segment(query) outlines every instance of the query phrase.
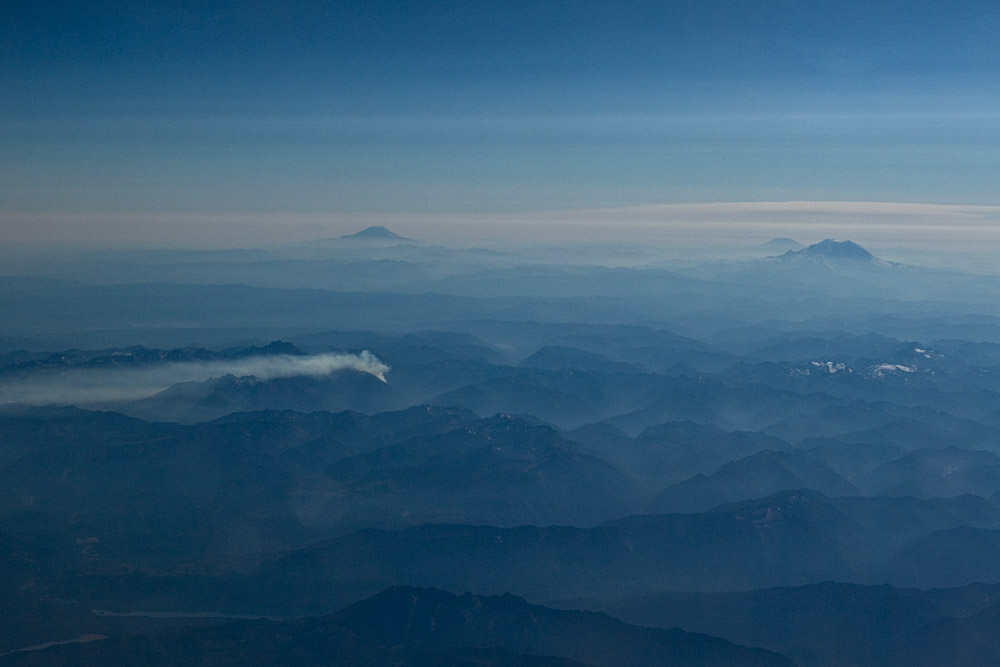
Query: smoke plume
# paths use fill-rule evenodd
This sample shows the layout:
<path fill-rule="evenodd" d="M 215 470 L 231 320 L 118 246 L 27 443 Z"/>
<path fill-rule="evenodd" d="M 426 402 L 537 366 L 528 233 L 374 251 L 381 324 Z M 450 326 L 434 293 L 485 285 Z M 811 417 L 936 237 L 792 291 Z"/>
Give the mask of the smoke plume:
<path fill-rule="evenodd" d="M 18 403 L 31 405 L 70 404 L 84 406 L 124 402 L 149 397 L 175 384 L 183 382 L 200 382 L 225 375 L 252 376 L 262 380 L 299 376 L 324 377 L 337 371 L 350 370 L 371 374 L 383 382 L 390 367 L 366 350 L 358 354 L 336 353 L 313 355 L 262 355 L 229 360 L 219 360 L 204 362 L 179 362 L 153 365 L 141 368 L 70 368 L 36 371 L 26 375 L 0 379 L 0 403 Z"/>

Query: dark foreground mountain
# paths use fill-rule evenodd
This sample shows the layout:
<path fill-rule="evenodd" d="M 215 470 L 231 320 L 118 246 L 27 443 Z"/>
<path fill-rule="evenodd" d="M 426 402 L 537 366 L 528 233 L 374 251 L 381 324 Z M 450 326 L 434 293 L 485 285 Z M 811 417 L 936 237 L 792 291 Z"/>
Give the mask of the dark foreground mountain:
<path fill-rule="evenodd" d="M 991 659 L 997 655 L 995 643 L 1000 635 L 996 617 L 1000 586 L 976 584 L 958 588 L 924 590 L 828 582 L 798 587 L 785 587 L 735 593 L 666 593 L 617 598 L 566 601 L 555 606 L 601 610 L 636 625 L 680 628 L 722 637 L 741 644 L 765 647 L 788 656 L 802 667 L 825 665 L 864 667 L 911 664 L 960 665 L 996 664 L 968 659 L 969 652 L 954 651 L 961 645 L 983 646 L 993 644 Z M 937 662 L 919 658 L 918 652 L 936 656 Z M 934 649 L 935 644 L 955 653 L 946 659 L 941 648 Z M 969 636 L 978 627 L 978 638 Z"/>
<path fill-rule="evenodd" d="M 289 622 L 247 621 L 216 627 L 59 645 L 46 650 L 12 653 L 4 657 L 7 664 L 57 665 L 70 664 L 357 665 L 586 665 L 614 667 L 672 666 L 781 667 L 793 665 L 787 658 L 767 650 L 743 647 L 722 639 L 683 631 L 637 627 L 599 613 L 557 610 L 534 605 L 512 595 L 485 597 L 469 593 L 459 596 L 438 590 L 404 587 L 392 588 L 330 616 Z"/>

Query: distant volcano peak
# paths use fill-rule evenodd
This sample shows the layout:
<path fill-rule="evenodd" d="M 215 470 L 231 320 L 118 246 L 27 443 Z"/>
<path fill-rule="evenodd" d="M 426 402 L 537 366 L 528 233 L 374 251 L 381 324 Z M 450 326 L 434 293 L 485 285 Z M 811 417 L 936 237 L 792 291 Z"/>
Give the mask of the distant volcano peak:
<path fill-rule="evenodd" d="M 784 237 L 778 237 L 761 244 L 756 247 L 770 252 L 781 253 L 788 251 L 796 251 L 805 248 L 802 244 L 790 238 Z"/>
<path fill-rule="evenodd" d="M 784 258 L 823 258 L 837 260 L 849 260 L 869 262 L 875 259 L 873 255 L 861 246 L 851 241 L 838 241 L 831 239 L 826 239 L 797 251 L 789 251 L 780 256 Z"/>
<path fill-rule="evenodd" d="M 371 240 L 409 240 L 395 233 L 383 226 L 370 226 L 360 231 L 352 234 L 345 235 L 340 238 L 344 239 Z"/>

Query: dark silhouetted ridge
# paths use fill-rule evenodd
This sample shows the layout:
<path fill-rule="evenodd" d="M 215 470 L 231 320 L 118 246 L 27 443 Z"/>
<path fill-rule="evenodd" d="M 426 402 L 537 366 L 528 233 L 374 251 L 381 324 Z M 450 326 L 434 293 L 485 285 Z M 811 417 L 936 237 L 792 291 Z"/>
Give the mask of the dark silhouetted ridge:
<path fill-rule="evenodd" d="M 769 651 L 741 646 L 720 638 L 673 629 L 644 628 L 630 625 L 601 613 L 558 610 L 531 604 L 515 595 L 481 596 L 469 593 L 459 596 L 432 588 L 396 587 L 345 609 L 334 617 L 338 624 L 355 632 L 361 642 L 387 646 L 413 646 L 436 651 L 469 647 L 496 647 L 521 654 L 556 656 L 595 665 L 791 665 L 787 658 Z"/>
<path fill-rule="evenodd" d="M 546 667 L 668 667 L 791 667 L 793 663 L 780 654 L 757 648 L 748 648 L 720 638 L 673 629 L 647 628 L 631 625 L 601 613 L 559 610 L 533 605 L 514 595 L 479 596 L 469 593 L 459 596 L 431 588 L 394 587 L 330 616 L 286 622 L 255 620 L 204 628 L 182 628 L 145 635 L 111 637 L 100 641 L 55 645 L 46 650 L 7 654 L 8 664 L 55 665 L 80 664 L 163 665 L 192 664 L 237 665 L 367 665 L 371 667 L 405 665 L 460 665 Z"/>

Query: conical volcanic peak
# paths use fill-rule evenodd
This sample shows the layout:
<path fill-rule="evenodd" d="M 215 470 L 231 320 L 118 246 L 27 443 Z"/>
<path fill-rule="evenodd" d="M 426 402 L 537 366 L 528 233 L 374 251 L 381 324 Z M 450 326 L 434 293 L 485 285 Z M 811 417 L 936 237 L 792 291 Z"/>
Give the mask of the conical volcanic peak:
<path fill-rule="evenodd" d="M 838 241 L 827 239 L 800 250 L 787 252 L 780 257 L 789 259 L 800 258 L 821 258 L 833 260 L 848 260 L 868 262 L 875 260 L 875 256 L 859 245 L 851 241 Z"/>
<path fill-rule="evenodd" d="M 382 226 L 370 226 L 362 230 L 352 234 L 345 235 L 339 238 L 345 239 L 368 240 L 409 240 L 405 237 L 401 236 Z"/>
<path fill-rule="evenodd" d="M 786 252 L 803 250 L 805 246 L 791 238 L 783 237 L 778 237 L 761 244 L 756 248 L 772 253 L 777 254 Z"/>

